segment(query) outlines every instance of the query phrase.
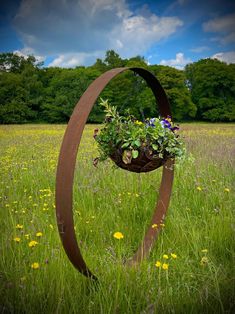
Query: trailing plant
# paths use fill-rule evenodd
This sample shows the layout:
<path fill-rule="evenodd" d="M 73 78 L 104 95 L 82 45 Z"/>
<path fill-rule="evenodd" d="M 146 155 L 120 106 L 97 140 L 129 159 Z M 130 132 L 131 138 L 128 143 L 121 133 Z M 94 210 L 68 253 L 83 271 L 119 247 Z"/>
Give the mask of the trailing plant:
<path fill-rule="evenodd" d="M 183 158 L 185 151 L 185 147 L 183 142 L 176 132 L 179 128 L 172 124 L 171 117 L 161 118 L 162 117 L 147 119 L 142 122 L 138 120 L 128 112 L 123 116 L 119 114 L 116 107 L 110 105 L 107 100 L 101 99 L 100 105 L 103 107 L 106 114 L 105 117 L 104 125 L 100 130 L 95 128 L 94 137 L 97 142 L 100 155 L 95 161 L 95 164 L 98 160 L 103 161 L 114 154 L 117 149 L 121 150 L 122 154 L 122 160 L 125 164 L 129 164 L 140 155 L 143 151 L 150 156 L 163 159 L 172 158 Z"/>

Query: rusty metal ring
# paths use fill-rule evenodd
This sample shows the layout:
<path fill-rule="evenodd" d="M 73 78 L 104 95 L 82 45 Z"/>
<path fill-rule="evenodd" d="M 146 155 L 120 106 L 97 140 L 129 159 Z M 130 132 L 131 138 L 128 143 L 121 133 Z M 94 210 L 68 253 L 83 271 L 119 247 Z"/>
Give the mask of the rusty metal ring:
<path fill-rule="evenodd" d="M 133 71 L 143 77 L 154 94 L 162 117 L 171 116 L 170 106 L 166 95 L 162 87 L 159 82 L 153 74 L 145 69 L 133 67 L 129 68 L 117 68 L 107 71 L 91 83 L 78 102 L 72 114 L 66 129 L 61 147 L 57 168 L 56 183 L 56 214 L 59 233 L 66 253 L 72 264 L 84 275 L 93 279 L 97 279 L 95 275 L 90 271 L 85 262 L 78 246 L 74 229 L 73 213 L 72 209 L 73 205 L 73 185 L 75 166 L 77 153 L 84 128 L 90 112 L 98 97 L 102 91 L 112 78 L 125 71 L 129 70 Z M 173 181 L 173 167 L 174 161 L 169 158 L 163 168 L 162 179 L 159 192 L 159 196 L 151 223 L 145 235 L 144 240 L 135 254 L 129 264 L 135 264 L 141 261 L 149 252 L 161 228 L 160 224 L 163 223 L 169 203 Z M 152 227 L 153 223 L 157 225 L 157 229 Z"/>

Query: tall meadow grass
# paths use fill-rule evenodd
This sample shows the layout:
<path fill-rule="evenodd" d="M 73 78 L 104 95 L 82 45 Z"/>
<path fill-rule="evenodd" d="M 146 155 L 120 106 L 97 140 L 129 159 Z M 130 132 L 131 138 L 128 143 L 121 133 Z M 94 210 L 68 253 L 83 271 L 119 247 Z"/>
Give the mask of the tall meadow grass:
<path fill-rule="evenodd" d="M 55 175 L 59 150 L 65 129 L 65 125 L 44 125 L 0 126 L 0 226 L 1 230 L 0 247 L 0 309 L 2 313 L 184 313 L 231 313 L 235 312 L 234 301 L 234 260 L 235 250 L 234 233 L 235 229 L 234 212 L 234 186 L 235 124 L 182 124 L 180 133 L 185 139 L 187 150 L 187 159 L 175 165 L 175 177 L 171 201 L 164 226 L 149 257 L 136 268 L 125 266 L 125 262 L 132 256 L 140 243 L 149 224 L 156 201 L 161 178 L 161 169 L 145 174 L 136 174 L 115 168 L 111 162 L 101 163 L 95 169 L 92 162 L 97 155 L 97 148 L 92 136 L 95 125 L 86 125 L 78 155 L 74 186 L 74 216 L 76 235 L 83 255 L 89 267 L 100 280 L 96 283 L 84 277 L 73 268 L 63 250 L 57 229 L 55 215 Z M 124 235 L 123 239 L 114 239 L 113 234 L 118 231 Z"/>

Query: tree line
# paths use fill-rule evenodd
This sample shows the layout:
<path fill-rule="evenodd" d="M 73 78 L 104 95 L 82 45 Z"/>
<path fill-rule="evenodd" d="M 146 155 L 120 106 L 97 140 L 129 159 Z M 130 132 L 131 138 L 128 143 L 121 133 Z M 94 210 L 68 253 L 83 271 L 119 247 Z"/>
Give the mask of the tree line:
<path fill-rule="evenodd" d="M 68 121 L 75 105 L 83 93 L 92 81 L 107 70 L 117 67 L 143 67 L 155 74 L 165 90 L 171 105 L 174 120 L 179 121 L 201 120 L 208 121 L 235 121 L 235 64 L 227 64 L 215 59 L 203 59 L 187 65 L 183 71 L 168 66 L 156 65 L 147 65 L 143 57 L 138 56 L 128 59 L 122 59 L 114 50 L 108 50 L 103 61 L 99 58 L 91 67 L 79 66 L 75 68 L 45 67 L 32 56 L 25 57 L 10 53 L 0 53 L 0 124 L 27 123 L 64 123 Z M 116 106 L 121 113 L 125 113 L 127 109 L 139 119 L 158 116 L 158 111 L 153 94 L 142 78 L 131 71 L 127 71 L 113 79 L 102 92 L 101 97 L 108 100 L 111 104 Z M 104 117 L 102 107 L 95 105 L 87 121 L 93 123 L 101 122 Z"/>

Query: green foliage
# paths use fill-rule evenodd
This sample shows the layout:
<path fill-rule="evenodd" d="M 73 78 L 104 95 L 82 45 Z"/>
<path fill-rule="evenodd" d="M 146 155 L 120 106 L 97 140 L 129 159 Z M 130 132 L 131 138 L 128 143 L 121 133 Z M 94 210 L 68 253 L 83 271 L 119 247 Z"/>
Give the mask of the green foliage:
<path fill-rule="evenodd" d="M 185 83 L 186 79 L 184 71 L 178 70 L 174 68 L 167 66 L 159 66 L 155 65 L 150 67 L 153 72 L 159 80 L 167 95 L 170 103 L 171 104 L 172 114 L 175 120 L 181 121 L 184 120 L 188 120 L 194 118 L 196 114 L 197 108 L 191 99 L 190 92 Z"/>
<path fill-rule="evenodd" d="M 0 53 L 0 71 L 17 73 L 21 73 L 24 69 L 25 67 L 29 66 L 38 67 L 43 65 L 43 63 L 39 63 L 34 56 L 30 55 L 26 58 L 22 56 L 18 56 L 17 54 L 11 53 Z"/>
<path fill-rule="evenodd" d="M 0 53 L 0 123 L 14 123 L 37 122 L 64 123 L 68 121 L 77 102 L 91 82 L 107 70 L 118 67 L 142 67 L 154 73 L 165 90 L 170 102 L 174 120 L 179 121 L 191 120 L 195 118 L 199 120 L 220 121 L 235 121 L 235 64 L 228 65 L 217 60 L 206 59 L 187 65 L 185 71 L 178 70 L 167 66 L 157 65 L 148 65 L 142 56 L 138 56 L 128 59 L 123 59 L 113 50 L 107 50 L 104 60 L 99 59 L 90 67 L 79 66 L 73 69 L 53 68 L 43 68 L 34 56 L 23 57 L 12 53 Z M 144 119 L 159 115 L 158 107 L 154 95 L 143 79 L 132 71 L 128 71 L 114 78 L 102 92 L 101 97 L 109 100 L 119 111 L 123 115 L 127 109 L 138 119 Z M 94 106 L 87 121 L 94 123 L 103 121 L 104 113 L 100 106 Z"/>
<path fill-rule="evenodd" d="M 213 121 L 235 121 L 235 68 L 233 64 L 229 65 L 216 59 L 205 59 L 186 66 L 185 72 L 187 77 L 192 96 L 192 101 L 196 104 L 198 109 L 196 118 Z"/>
<path fill-rule="evenodd" d="M 118 112 L 116 106 L 110 106 L 107 100 L 105 101 L 101 99 L 101 106 L 103 106 L 106 114 L 104 127 L 101 129 L 99 135 L 95 134 L 95 138 L 98 143 L 100 154 L 100 160 L 104 160 L 111 156 L 117 149 L 121 150 L 123 162 L 127 164 L 132 162 L 130 160 L 137 158 L 141 152 L 146 152 L 154 158 L 167 158 L 182 157 L 184 154 L 184 146 L 181 140 L 173 131 L 173 126 L 171 123 L 170 118 L 163 119 L 153 118 L 145 121 L 144 123 L 137 120 L 134 116 L 130 115 L 126 112 L 125 116 L 121 116 Z"/>
<path fill-rule="evenodd" d="M 61 142 L 66 125 L 22 125 L 0 126 L 0 167 L 1 171 L 0 194 L 0 224 L 1 228 L 0 257 L 0 303 L 1 313 L 19 313 L 37 314 L 42 313 L 127 314 L 188 313 L 193 314 L 234 313 L 235 283 L 234 254 L 235 250 L 234 231 L 234 169 L 233 160 L 235 124 L 183 124 L 181 130 L 188 149 L 194 158 L 186 159 L 182 164 L 176 163 L 171 201 L 164 224 L 148 257 L 141 263 L 132 267 L 127 264 L 143 240 L 145 231 L 151 226 L 151 218 L 155 207 L 162 174 L 162 169 L 143 174 L 132 173 L 121 169 L 113 169 L 111 163 L 102 163 L 95 169 L 92 164 L 92 160 L 98 153 L 92 137 L 94 126 L 87 125 L 83 134 L 74 178 L 73 201 L 73 210 L 76 238 L 85 261 L 90 269 L 99 279 L 98 284 L 80 274 L 69 261 L 63 249 L 56 222 L 54 205 L 55 201 L 54 193 L 56 176 L 56 168 Z M 169 264 L 168 271 L 156 266 L 157 261 Z M 121 232 L 125 238 L 118 240 L 113 237 L 115 232 Z M 31 240 L 35 240 L 39 243 L 34 247 L 28 247 Z M 39 269 L 32 269 L 31 265 L 35 262 L 39 263 Z M 170 253 L 175 253 L 178 257 L 174 260 Z M 23 229 L 16 229 L 17 224 L 23 225 Z M 37 232 L 42 232 L 42 237 L 36 237 Z M 15 237 L 20 237 L 20 242 L 14 242 Z M 163 258 L 164 253 L 170 256 L 167 260 Z"/>

